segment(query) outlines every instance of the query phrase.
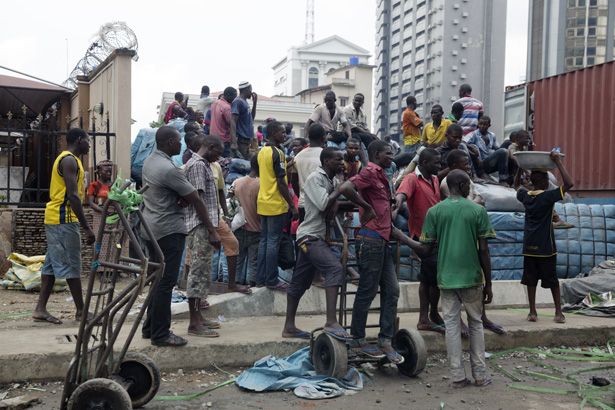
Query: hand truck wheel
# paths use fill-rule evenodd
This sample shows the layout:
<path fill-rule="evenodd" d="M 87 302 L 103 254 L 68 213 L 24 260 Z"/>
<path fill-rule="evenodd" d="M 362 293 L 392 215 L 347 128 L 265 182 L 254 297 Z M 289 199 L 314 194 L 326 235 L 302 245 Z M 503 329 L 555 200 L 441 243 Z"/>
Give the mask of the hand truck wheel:
<path fill-rule="evenodd" d="M 311 357 L 317 374 L 331 376 L 339 380 L 343 379 L 347 372 L 348 356 L 347 348 L 345 342 L 325 333 L 321 333 L 315 340 Z"/>
<path fill-rule="evenodd" d="M 400 329 L 394 336 L 392 343 L 393 348 L 401 355 L 405 358 L 402 364 L 396 365 L 401 373 L 408 376 L 413 377 L 422 372 L 426 366 L 427 356 L 426 346 L 422 337 L 418 331 L 414 329 Z"/>
<path fill-rule="evenodd" d="M 103 409 L 126 410 L 131 410 L 132 406 L 130 397 L 125 389 L 117 382 L 113 380 L 104 378 L 97 378 L 88 380 L 77 387 L 70 397 L 67 408 L 70 410 L 92 410 Z"/>
<path fill-rule="evenodd" d="M 158 369 L 154 361 L 145 354 L 134 352 L 128 352 L 121 364 L 118 375 L 120 377 L 129 384 L 127 391 L 131 399 L 133 408 L 138 408 L 148 403 L 156 394 L 160 386 L 161 377 Z"/>

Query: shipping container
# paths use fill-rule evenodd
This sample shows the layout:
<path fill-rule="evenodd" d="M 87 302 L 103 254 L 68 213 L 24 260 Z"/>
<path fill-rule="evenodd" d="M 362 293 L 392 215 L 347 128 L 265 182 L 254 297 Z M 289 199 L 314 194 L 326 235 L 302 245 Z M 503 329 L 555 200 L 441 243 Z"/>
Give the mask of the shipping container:
<path fill-rule="evenodd" d="M 513 87 L 507 87 L 505 95 L 505 122 L 504 127 L 506 135 L 515 130 L 525 128 L 530 131 L 537 151 L 549 151 L 554 148 L 561 148 L 561 152 L 566 154 L 565 164 L 575 184 L 572 195 L 578 197 L 615 197 L 615 62 L 608 62 L 583 69 L 550 77 Z"/>

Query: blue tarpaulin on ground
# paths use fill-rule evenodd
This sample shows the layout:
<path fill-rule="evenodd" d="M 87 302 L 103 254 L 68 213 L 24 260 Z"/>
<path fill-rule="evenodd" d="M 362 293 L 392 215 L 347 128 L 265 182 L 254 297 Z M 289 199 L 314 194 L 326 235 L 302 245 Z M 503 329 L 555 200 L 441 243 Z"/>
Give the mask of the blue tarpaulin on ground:
<path fill-rule="evenodd" d="M 275 391 L 289 389 L 294 389 L 296 395 L 305 398 L 312 399 L 331 398 L 345 394 L 345 390 L 363 390 L 363 379 L 357 369 L 349 366 L 346 376 L 341 380 L 322 375 L 317 375 L 312 364 L 309 360 L 309 347 L 306 347 L 285 358 L 280 358 L 270 355 L 257 361 L 253 367 L 245 371 L 238 377 L 236 382 L 239 387 L 255 391 Z"/>

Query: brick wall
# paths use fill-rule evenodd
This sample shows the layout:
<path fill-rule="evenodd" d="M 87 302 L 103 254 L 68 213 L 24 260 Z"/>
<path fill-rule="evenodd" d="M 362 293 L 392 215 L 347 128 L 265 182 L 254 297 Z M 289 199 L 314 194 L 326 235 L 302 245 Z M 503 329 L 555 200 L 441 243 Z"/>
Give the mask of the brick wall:
<path fill-rule="evenodd" d="M 13 252 L 23 254 L 27 256 L 46 255 L 47 245 L 44 224 L 44 208 L 38 209 L 18 208 L 16 209 L 10 209 L 0 212 L 0 262 L 4 264 L 0 271 L 3 275 L 11 265 L 5 259 Z M 85 245 L 85 234 L 81 228 L 82 242 L 82 267 L 83 273 L 88 273 L 93 259 L 94 250 L 92 246 Z M 92 227 L 92 209 L 84 209 L 87 219 Z M 7 236 L 11 246 L 10 249 L 7 249 Z"/>

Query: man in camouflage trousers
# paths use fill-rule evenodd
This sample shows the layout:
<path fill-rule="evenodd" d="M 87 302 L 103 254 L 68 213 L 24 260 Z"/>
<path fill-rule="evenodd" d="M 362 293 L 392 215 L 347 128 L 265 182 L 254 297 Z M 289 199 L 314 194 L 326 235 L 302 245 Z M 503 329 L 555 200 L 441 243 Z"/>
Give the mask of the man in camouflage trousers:
<path fill-rule="evenodd" d="M 187 282 L 187 294 L 190 310 L 190 321 L 188 329 L 188 335 L 204 337 L 218 337 L 219 333 L 214 330 L 220 327 L 219 323 L 205 319 L 202 315 L 200 309 L 200 300 L 206 298 L 209 290 L 213 261 L 214 249 L 220 249 L 220 239 L 216 230 L 220 219 L 216 191 L 216 186 L 214 176 L 210 164 L 219 158 L 224 149 L 224 145 L 219 137 L 214 135 L 206 136 L 199 134 L 192 143 L 196 151 L 186 164 L 184 171 L 189 182 L 196 188 L 206 207 L 208 217 L 204 221 L 199 218 L 193 205 L 189 205 L 186 212 L 186 225 L 188 233 L 187 241 L 190 254 L 191 267 Z"/>

